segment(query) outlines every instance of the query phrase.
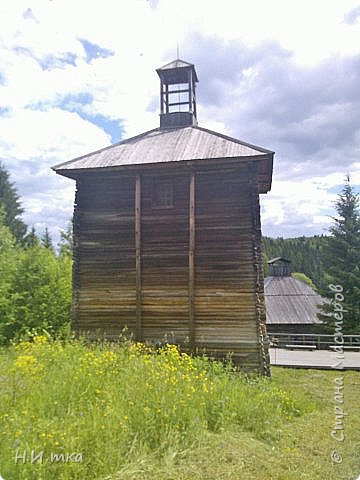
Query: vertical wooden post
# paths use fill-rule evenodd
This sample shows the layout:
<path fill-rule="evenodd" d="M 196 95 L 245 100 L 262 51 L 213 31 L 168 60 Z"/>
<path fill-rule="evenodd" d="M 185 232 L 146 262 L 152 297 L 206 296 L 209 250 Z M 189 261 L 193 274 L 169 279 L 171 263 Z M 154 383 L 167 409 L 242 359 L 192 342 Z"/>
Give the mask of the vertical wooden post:
<path fill-rule="evenodd" d="M 192 102 L 193 108 L 192 110 L 195 117 L 195 119 L 197 119 L 197 115 L 196 98 L 196 92 L 195 88 L 196 88 L 194 79 L 192 77 Z"/>
<path fill-rule="evenodd" d="M 163 83 L 161 79 L 160 84 L 160 113 L 163 114 L 164 112 L 164 97 L 163 99 L 164 94 Z"/>
<path fill-rule="evenodd" d="M 195 345 L 195 300 L 194 296 L 195 284 L 195 173 L 192 172 L 190 177 L 189 196 L 189 336 L 190 346 L 192 350 Z"/>
<path fill-rule="evenodd" d="M 141 176 L 137 173 L 135 181 L 135 236 L 136 278 L 136 337 L 137 341 L 142 341 L 142 329 L 141 288 Z"/>
<path fill-rule="evenodd" d="M 168 113 L 169 113 L 170 109 L 169 108 L 169 86 L 166 82 L 165 87 L 165 104 L 166 108 L 165 112 Z"/>
<path fill-rule="evenodd" d="M 192 101 L 192 72 L 193 71 L 189 70 L 188 75 L 188 96 L 189 112 L 192 112 L 193 114 Z"/>

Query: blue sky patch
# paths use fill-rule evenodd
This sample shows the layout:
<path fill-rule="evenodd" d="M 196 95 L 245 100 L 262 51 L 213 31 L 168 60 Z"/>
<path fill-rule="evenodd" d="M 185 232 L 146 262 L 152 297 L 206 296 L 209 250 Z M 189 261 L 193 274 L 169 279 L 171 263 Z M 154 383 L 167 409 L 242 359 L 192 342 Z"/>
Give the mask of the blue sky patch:
<path fill-rule="evenodd" d="M 34 58 L 31 50 L 28 48 L 20 46 L 17 46 L 12 49 L 15 51 L 16 54 L 31 56 L 33 58 Z"/>
<path fill-rule="evenodd" d="M 335 185 L 329 188 L 327 188 L 327 191 L 330 193 L 334 193 L 339 194 L 343 188 L 345 186 L 342 184 L 337 184 L 339 185 Z"/>
<path fill-rule="evenodd" d="M 52 55 L 48 55 L 44 58 L 37 60 L 43 70 L 52 70 L 58 68 L 63 68 L 68 65 L 76 66 L 76 62 L 77 56 L 70 52 L 65 52 L 60 56 Z"/>
<path fill-rule="evenodd" d="M 32 58 L 41 66 L 42 70 L 52 70 L 58 68 L 62 69 L 68 65 L 76 66 L 77 55 L 71 52 L 64 52 L 60 54 L 49 54 L 42 58 L 37 58 L 31 49 L 21 46 L 17 46 L 13 49 L 18 55 L 22 55 L 29 56 Z"/>
<path fill-rule="evenodd" d="M 33 102 L 25 105 L 25 109 L 27 109 L 35 111 L 46 111 L 54 105 L 51 102 L 47 101 L 39 101 L 37 102 Z"/>
<path fill-rule="evenodd" d="M 93 101 L 93 95 L 87 92 L 83 92 L 78 94 L 70 94 L 65 96 L 61 98 L 61 100 L 57 102 L 57 106 L 65 110 L 71 111 L 75 111 L 79 113 L 79 110 L 81 110 L 82 106 L 91 104 Z"/>
<path fill-rule="evenodd" d="M 93 43 L 92 43 L 85 39 L 79 39 L 79 40 L 83 47 L 85 51 L 86 55 L 86 62 L 89 63 L 94 59 L 101 58 L 106 58 L 114 55 L 114 52 L 110 50 L 101 47 Z"/>
<path fill-rule="evenodd" d="M 104 116 L 100 114 L 93 115 L 82 112 L 77 112 L 83 119 L 95 124 L 100 128 L 102 128 L 111 138 L 111 143 L 116 143 L 122 140 L 123 129 L 122 120 L 114 120 Z"/>
<path fill-rule="evenodd" d="M 335 185 L 327 189 L 327 191 L 331 193 L 340 194 L 344 187 L 345 183 L 345 179 L 344 178 L 344 183 L 342 184 Z M 360 192 L 360 185 L 354 184 L 351 181 L 351 173 L 350 176 L 350 184 L 352 187 L 355 193 Z"/>
<path fill-rule="evenodd" d="M 74 95 L 71 94 L 64 97 L 59 101 L 58 101 L 56 106 L 61 109 L 77 113 L 81 118 L 94 124 L 105 131 L 111 138 L 111 142 L 115 143 L 120 141 L 122 137 L 123 129 L 121 120 L 114 120 L 100 114 L 92 114 L 85 111 L 84 106 L 89 105 L 93 102 L 93 96 L 89 93 L 85 92 Z"/>
<path fill-rule="evenodd" d="M 0 106 L 0 117 L 2 116 L 6 116 L 10 111 L 11 110 L 7 107 L 4 107 Z"/>

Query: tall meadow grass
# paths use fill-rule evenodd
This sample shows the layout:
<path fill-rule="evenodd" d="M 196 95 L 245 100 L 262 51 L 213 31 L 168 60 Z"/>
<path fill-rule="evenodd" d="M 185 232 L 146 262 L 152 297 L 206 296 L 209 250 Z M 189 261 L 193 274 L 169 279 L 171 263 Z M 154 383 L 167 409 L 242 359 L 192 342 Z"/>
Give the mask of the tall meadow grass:
<path fill-rule="evenodd" d="M 138 343 L 109 344 L 105 343 L 87 344 L 79 340 L 50 340 L 44 334 L 1 351 L 0 360 L 0 474 L 6 479 L 32 480 L 73 479 L 101 479 L 139 458 L 150 454 L 160 456 L 183 451 L 200 442 L 204 432 L 216 432 L 232 427 L 251 432 L 258 438 L 265 441 L 276 437 L 278 426 L 301 414 L 308 407 L 302 402 L 296 401 L 289 393 L 276 386 L 268 378 L 248 377 L 235 371 L 230 362 L 225 364 L 202 357 L 192 357 L 169 344 L 157 349 Z"/>

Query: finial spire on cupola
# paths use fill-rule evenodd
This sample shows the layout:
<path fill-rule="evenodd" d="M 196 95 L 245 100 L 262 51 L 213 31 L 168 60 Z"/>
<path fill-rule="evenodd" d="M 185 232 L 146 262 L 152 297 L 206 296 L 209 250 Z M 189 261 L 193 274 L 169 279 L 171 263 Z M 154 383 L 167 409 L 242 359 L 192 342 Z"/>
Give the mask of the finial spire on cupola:
<path fill-rule="evenodd" d="M 178 58 L 171 62 L 156 70 L 160 78 L 160 128 L 173 128 L 197 125 L 196 99 L 195 90 L 198 79 L 194 65 Z"/>

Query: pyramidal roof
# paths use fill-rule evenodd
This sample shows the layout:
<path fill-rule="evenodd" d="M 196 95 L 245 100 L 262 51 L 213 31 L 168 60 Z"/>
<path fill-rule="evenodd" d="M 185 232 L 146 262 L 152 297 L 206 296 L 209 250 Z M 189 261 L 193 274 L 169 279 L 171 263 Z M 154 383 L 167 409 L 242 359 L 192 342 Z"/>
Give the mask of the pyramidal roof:
<path fill-rule="evenodd" d="M 178 58 L 178 59 L 175 60 L 168 63 L 157 69 L 156 68 L 156 72 L 161 76 L 161 72 L 165 72 L 170 70 L 174 70 L 184 68 L 189 68 L 192 70 L 194 77 L 195 81 L 198 82 L 198 77 L 195 68 L 194 64 L 185 61 Z"/>
<path fill-rule="evenodd" d="M 161 70 L 165 70 L 177 68 L 188 67 L 194 67 L 194 64 L 184 61 L 180 59 L 175 59 L 177 60 L 172 61 L 165 65 L 157 69 L 157 71 Z"/>
<path fill-rule="evenodd" d="M 271 179 L 273 152 L 198 126 L 187 126 L 189 127 L 165 129 L 157 128 L 102 149 L 57 165 L 52 168 L 59 174 L 72 177 L 72 173 L 92 169 L 108 169 L 125 166 L 138 166 L 148 164 L 159 164 L 192 161 L 204 161 L 212 159 L 233 159 L 239 162 L 251 160 L 267 160 L 268 166 L 265 173 Z"/>

